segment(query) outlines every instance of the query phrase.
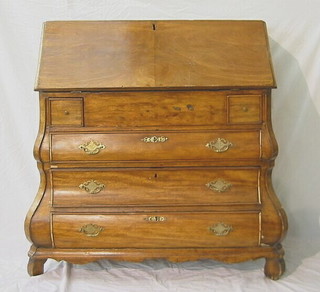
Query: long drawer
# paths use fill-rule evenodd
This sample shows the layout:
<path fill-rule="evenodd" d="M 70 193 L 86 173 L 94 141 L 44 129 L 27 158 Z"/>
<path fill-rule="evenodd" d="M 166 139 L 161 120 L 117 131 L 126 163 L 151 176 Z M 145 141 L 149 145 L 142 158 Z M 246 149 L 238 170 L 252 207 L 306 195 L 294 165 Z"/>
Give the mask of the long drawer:
<path fill-rule="evenodd" d="M 161 247 L 165 248 L 186 247 L 234 247 L 257 246 L 259 243 L 259 232 L 260 228 L 259 213 L 242 213 L 178 213 L 144 214 L 122 214 L 96 215 L 54 214 L 52 221 L 52 229 L 54 246 L 58 248 L 154 248 Z"/>
<path fill-rule="evenodd" d="M 155 169 L 146 170 L 140 169 L 127 169 L 90 171 L 86 170 L 71 171 L 53 170 L 51 175 L 53 194 L 53 206 L 64 207 L 104 206 L 113 205 L 153 205 L 157 206 L 174 205 L 207 205 L 257 203 L 259 202 L 258 184 L 259 176 L 259 170 L 256 168 L 236 168 L 232 169 L 228 168 L 180 169 Z"/>
<path fill-rule="evenodd" d="M 256 159 L 260 158 L 260 131 L 214 131 L 210 132 L 147 132 L 139 133 L 135 132 L 123 133 L 124 132 L 98 134 L 92 133 L 77 133 L 72 134 L 60 133 L 55 133 L 51 135 L 51 154 L 50 156 L 52 161 L 146 161 L 169 160 L 213 160 Z"/>

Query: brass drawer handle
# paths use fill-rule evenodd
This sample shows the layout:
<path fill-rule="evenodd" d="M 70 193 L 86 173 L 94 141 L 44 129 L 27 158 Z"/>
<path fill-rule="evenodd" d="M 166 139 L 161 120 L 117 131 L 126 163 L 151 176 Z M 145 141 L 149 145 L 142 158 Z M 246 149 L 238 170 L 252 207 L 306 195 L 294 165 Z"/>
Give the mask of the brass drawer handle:
<path fill-rule="evenodd" d="M 94 224 L 88 224 L 83 226 L 82 226 L 80 230 L 79 231 L 89 237 L 95 237 L 99 235 L 102 230 L 103 232 L 104 228 L 98 225 Z"/>
<path fill-rule="evenodd" d="M 167 220 L 167 218 L 163 216 L 150 216 L 143 219 L 149 222 L 162 222 Z"/>
<path fill-rule="evenodd" d="M 95 180 L 89 180 L 79 185 L 79 188 L 82 189 L 91 194 L 96 194 L 103 190 L 105 187 L 105 185 Z"/>
<path fill-rule="evenodd" d="M 219 223 L 212 225 L 214 226 L 209 227 L 209 230 L 217 236 L 227 236 L 233 229 L 234 228 L 230 225 L 224 224 L 226 223 L 219 222 Z"/>
<path fill-rule="evenodd" d="M 212 141 L 211 141 L 205 145 L 207 147 L 212 150 L 213 150 L 218 153 L 227 151 L 229 148 L 233 146 L 233 144 L 229 141 L 223 138 L 217 138 L 216 140 Z"/>
<path fill-rule="evenodd" d="M 92 140 L 88 142 L 83 144 L 79 145 L 79 149 L 85 150 L 84 151 L 84 152 L 90 155 L 94 155 L 99 153 L 100 151 L 101 150 L 106 148 L 107 147 L 103 144 Z"/>
<path fill-rule="evenodd" d="M 222 179 L 219 178 L 215 180 L 207 183 L 206 185 L 210 190 L 221 193 L 228 191 L 232 186 L 232 184 Z"/>
<path fill-rule="evenodd" d="M 145 137 L 142 139 L 140 140 L 146 143 L 163 143 L 167 141 L 168 139 L 168 137 L 162 136 L 153 136 L 149 137 Z"/>

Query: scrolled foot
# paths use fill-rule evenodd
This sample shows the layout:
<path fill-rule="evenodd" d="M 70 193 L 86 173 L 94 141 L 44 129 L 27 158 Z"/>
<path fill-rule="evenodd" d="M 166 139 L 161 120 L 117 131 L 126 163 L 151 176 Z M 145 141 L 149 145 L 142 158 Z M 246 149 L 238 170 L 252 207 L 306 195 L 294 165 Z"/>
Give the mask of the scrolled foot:
<path fill-rule="evenodd" d="M 48 259 L 36 259 L 31 257 L 29 260 L 28 265 L 28 273 L 30 276 L 34 276 L 38 275 L 43 274 L 44 269 L 44 265 L 47 260 Z"/>
<path fill-rule="evenodd" d="M 265 262 L 264 272 L 266 276 L 267 277 L 273 280 L 278 280 L 283 274 L 285 270 L 285 262 L 283 258 L 266 258 L 266 264 Z"/>

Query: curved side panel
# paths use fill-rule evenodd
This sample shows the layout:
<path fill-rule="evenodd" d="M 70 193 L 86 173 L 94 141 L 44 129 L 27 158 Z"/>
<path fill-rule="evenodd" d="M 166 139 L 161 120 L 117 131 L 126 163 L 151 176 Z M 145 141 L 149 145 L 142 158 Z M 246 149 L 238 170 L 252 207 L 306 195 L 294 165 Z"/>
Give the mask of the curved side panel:
<path fill-rule="evenodd" d="M 274 161 L 278 153 L 278 145 L 272 128 L 271 117 L 271 92 L 269 91 L 263 98 L 264 105 L 263 120 L 267 122 L 263 126 L 262 130 L 263 132 L 261 144 L 262 148 L 261 158 L 265 160 L 265 163 L 261 170 L 260 190 L 263 209 L 262 208 L 261 229 L 261 243 L 269 245 L 275 245 L 281 242 L 285 237 L 288 226 L 286 215 L 273 189 L 271 177 Z"/>
<path fill-rule="evenodd" d="M 271 180 L 272 168 L 266 168 L 262 170 L 261 189 L 262 201 L 263 205 L 262 214 L 262 243 L 270 245 L 275 245 L 281 242 L 284 238 L 286 234 L 288 227 L 287 217 L 283 208 L 274 191 Z"/>
<path fill-rule="evenodd" d="M 37 162 L 37 166 L 40 174 L 40 183 L 38 191 L 36 196 L 27 214 L 24 227 L 26 236 L 28 240 L 36 245 L 41 245 L 46 247 L 51 246 L 50 233 L 50 226 L 49 213 L 47 208 L 48 204 L 42 203 L 44 197 L 48 197 L 50 200 L 50 196 L 48 193 L 46 196 L 47 182 L 47 177 L 45 171 L 43 162 L 41 158 L 40 151 L 42 147 L 44 141 L 46 125 L 46 99 L 40 95 L 40 124 L 38 134 L 35 142 L 34 151 L 34 156 Z M 42 234 L 42 240 L 36 240 L 38 234 Z M 45 207 L 40 207 L 42 205 Z"/>

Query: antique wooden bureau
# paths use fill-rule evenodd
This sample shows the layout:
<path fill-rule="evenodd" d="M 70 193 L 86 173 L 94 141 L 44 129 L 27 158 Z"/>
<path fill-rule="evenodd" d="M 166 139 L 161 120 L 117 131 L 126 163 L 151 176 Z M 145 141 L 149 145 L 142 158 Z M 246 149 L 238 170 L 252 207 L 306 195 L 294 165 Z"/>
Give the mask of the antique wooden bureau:
<path fill-rule="evenodd" d="M 283 251 L 281 244 L 287 229 L 286 216 L 272 188 L 271 173 L 277 153 L 277 146 L 271 123 L 271 89 L 275 87 L 265 23 L 261 21 L 63 21 L 45 23 L 44 28 L 36 89 L 40 94 L 40 127 L 34 150 L 41 177 L 39 191 L 25 221 L 25 232 L 32 244 L 28 269 L 30 275 L 43 274 L 43 265 L 48 258 L 76 263 L 86 263 L 102 259 L 141 261 L 145 259 L 163 258 L 173 261 L 212 259 L 230 263 L 260 258 L 266 258 L 265 273 L 268 278 L 278 279 L 284 271 Z"/>

